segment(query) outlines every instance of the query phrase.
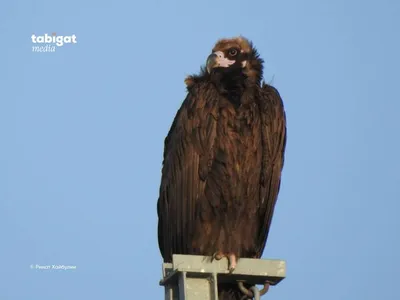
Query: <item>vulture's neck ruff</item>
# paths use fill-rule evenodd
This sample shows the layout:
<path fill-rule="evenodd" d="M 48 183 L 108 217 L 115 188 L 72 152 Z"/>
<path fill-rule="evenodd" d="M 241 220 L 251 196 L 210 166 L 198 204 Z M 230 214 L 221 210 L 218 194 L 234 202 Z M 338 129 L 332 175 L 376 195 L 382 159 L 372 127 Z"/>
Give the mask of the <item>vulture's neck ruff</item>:
<path fill-rule="evenodd" d="M 238 107 L 241 103 L 241 98 L 246 88 L 252 88 L 247 86 L 247 82 L 248 77 L 243 73 L 243 69 L 240 67 L 235 68 L 216 68 L 210 72 L 210 80 L 216 87 L 220 94 L 226 96 L 228 99 L 230 101 Z"/>

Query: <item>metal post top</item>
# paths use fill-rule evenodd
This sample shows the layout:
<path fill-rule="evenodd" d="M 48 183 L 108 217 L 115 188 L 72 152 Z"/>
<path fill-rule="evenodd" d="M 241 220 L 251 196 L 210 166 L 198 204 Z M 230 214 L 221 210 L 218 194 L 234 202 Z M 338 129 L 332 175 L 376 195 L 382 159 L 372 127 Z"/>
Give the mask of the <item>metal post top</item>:
<path fill-rule="evenodd" d="M 268 259 L 258 259 L 240 258 L 234 271 L 229 274 L 228 267 L 228 261 L 225 257 L 220 260 L 213 260 L 208 256 L 186 255 L 173 255 L 173 259 L 172 263 L 163 263 L 163 278 L 160 282 L 160 285 L 167 285 L 176 283 L 180 273 L 184 273 L 189 277 L 193 277 L 202 278 L 207 277 L 211 274 L 216 274 L 218 278 L 218 283 L 227 282 L 245 282 L 252 285 L 261 284 L 268 282 L 272 285 L 276 285 L 286 277 L 286 262 L 282 260 Z"/>

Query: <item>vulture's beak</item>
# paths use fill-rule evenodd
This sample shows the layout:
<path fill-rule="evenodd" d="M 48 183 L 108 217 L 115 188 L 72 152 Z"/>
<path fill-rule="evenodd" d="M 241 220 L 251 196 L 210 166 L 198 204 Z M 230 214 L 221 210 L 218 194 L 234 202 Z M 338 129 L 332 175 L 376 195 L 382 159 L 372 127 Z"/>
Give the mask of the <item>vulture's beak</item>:
<path fill-rule="evenodd" d="M 208 56 L 206 64 L 207 70 L 209 74 L 213 68 L 218 67 L 222 67 L 226 68 L 230 66 L 235 63 L 235 60 L 229 60 L 229 59 L 225 57 L 224 53 L 221 51 L 217 51 Z"/>
<path fill-rule="evenodd" d="M 217 54 L 213 53 L 208 56 L 206 64 L 207 72 L 210 73 L 212 68 L 213 68 L 218 65 L 217 58 L 218 58 Z"/>

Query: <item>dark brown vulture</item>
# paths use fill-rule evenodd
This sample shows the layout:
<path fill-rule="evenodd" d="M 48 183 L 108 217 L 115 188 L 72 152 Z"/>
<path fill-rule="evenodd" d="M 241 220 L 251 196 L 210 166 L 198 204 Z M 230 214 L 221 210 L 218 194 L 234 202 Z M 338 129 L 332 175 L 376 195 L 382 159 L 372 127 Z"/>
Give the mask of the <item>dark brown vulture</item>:
<path fill-rule="evenodd" d="M 161 253 L 165 262 L 172 262 L 172 254 L 187 254 L 212 256 L 217 259 L 227 256 L 229 263 L 229 270 L 233 272 L 239 257 L 260 258 L 265 247 L 280 186 L 286 141 L 286 120 L 282 100 L 277 90 L 266 83 L 261 83 L 263 68 L 263 62 L 252 43 L 242 37 L 230 39 L 222 39 L 217 42 L 200 74 L 187 77 L 185 81 L 189 93 L 176 115 L 165 141 L 162 176 L 157 207 L 158 213 L 158 240 Z M 229 290 L 220 286 L 220 299 L 239 299 L 243 294 L 237 294 L 233 286 Z"/>

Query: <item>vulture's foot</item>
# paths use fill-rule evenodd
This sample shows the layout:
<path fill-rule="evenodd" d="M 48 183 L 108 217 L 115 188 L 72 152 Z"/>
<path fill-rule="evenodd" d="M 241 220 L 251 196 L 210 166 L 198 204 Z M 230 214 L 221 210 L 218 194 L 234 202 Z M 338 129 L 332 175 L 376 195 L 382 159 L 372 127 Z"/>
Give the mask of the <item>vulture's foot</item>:
<path fill-rule="evenodd" d="M 214 260 L 219 260 L 225 257 L 228 259 L 228 267 L 229 273 L 231 273 L 235 270 L 237 262 L 236 255 L 232 254 L 223 254 L 222 252 L 218 251 L 213 254 L 211 258 L 211 262 Z"/>
<path fill-rule="evenodd" d="M 229 268 L 229 273 L 231 273 L 235 270 L 237 262 L 236 255 L 234 254 L 229 254 L 231 255 L 227 256 L 229 263 L 228 270 Z"/>
<path fill-rule="evenodd" d="M 213 260 L 219 260 L 223 258 L 224 257 L 226 256 L 221 252 L 219 251 L 217 252 L 216 252 L 212 255 L 211 259 L 211 263 Z"/>

